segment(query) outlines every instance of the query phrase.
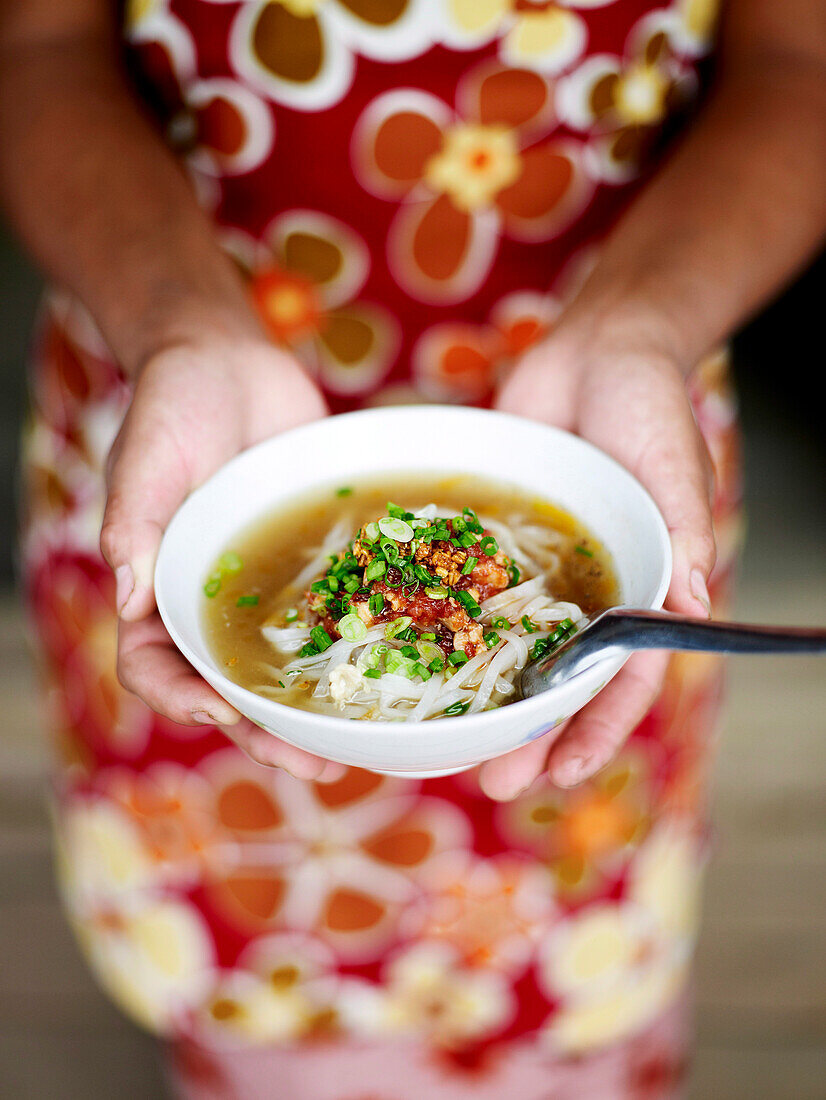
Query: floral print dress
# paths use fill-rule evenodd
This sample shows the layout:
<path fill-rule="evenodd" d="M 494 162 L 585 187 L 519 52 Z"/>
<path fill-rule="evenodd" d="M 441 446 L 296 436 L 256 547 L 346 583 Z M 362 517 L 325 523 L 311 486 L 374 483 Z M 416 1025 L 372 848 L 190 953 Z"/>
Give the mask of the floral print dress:
<path fill-rule="evenodd" d="M 563 793 L 542 779 L 511 804 L 484 799 L 472 774 L 415 782 L 352 770 L 331 786 L 306 783 L 253 764 L 215 729 L 180 727 L 152 713 L 116 683 L 113 581 L 98 552 L 105 456 L 130 399 L 128 385 L 81 305 L 57 290 L 45 302 L 32 369 L 33 414 L 25 441 L 24 573 L 41 649 L 55 754 L 55 812 L 59 881 L 69 917 L 96 976 L 126 1013 L 174 1044 L 177 1085 L 192 1096 L 277 1096 L 313 1100 L 485 1100 L 517 1088 L 524 1100 L 667 1097 L 678 1091 L 687 1059 L 684 1015 L 704 850 L 705 784 L 719 696 L 719 666 L 711 659 L 674 657 L 663 694 L 613 764 L 581 788 Z M 214 222 L 274 340 L 293 350 L 323 386 L 336 410 L 398 401 L 488 402 L 501 372 L 547 331 L 589 270 L 599 242 L 698 90 L 717 12 L 707 0 L 392 0 L 133 0 L 123 14 L 127 64 Z M 736 427 L 723 356 L 716 356 L 695 371 L 691 395 L 717 471 L 715 514 L 720 558 L 711 589 L 717 603 L 724 597 L 739 535 Z"/>

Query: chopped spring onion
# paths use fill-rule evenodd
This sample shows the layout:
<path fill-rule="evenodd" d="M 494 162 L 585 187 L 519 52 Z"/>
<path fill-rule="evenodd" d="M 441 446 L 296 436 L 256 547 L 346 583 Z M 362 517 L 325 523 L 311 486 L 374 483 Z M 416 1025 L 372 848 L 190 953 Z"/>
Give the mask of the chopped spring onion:
<path fill-rule="evenodd" d="M 405 645 L 400 648 L 402 655 L 414 661 L 419 660 L 419 653 L 417 649 L 411 645 Z"/>
<path fill-rule="evenodd" d="M 427 680 L 431 678 L 432 674 L 430 670 L 426 666 L 419 662 L 414 665 L 414 670 L 415 674 L 420 676 L 422 680 Z"/>
<path fill-rule="evenodd" d="M 496 554 L 499 548 L 496 539 L 489 535 L 481 539 L 478 545 L 479 550 L 487 556 L 492 556 Z"/>
<path fill-rule="evenodd" d="M 332 639 L 324 628 L 320 626 L 315 626 L 310 632 L 310 637 L 318 652 L 323 652 L 333 644 Z"/>
<path fill-rule="evenodd" d="M 388 623 L 385 629 L 385 638 L 391 639 L 396 637 L 412 625 L 412 618 L 408 616 L 401 616 Z"/>
<path fill-rule="evenodd" d="M 364 528 L 364 535 L 372 542 L 376 541 L 379 537 L 379 530 L 377 522 L 369 522 Z"/>
<path fill-rule="evenodd" d="M 457 701 L 457 702 L 446 708 L 444 712 L 444 716 L 456 716 L 464 714 L 469 709 L 470 703 L 468 702 L 463 703 Z"/>
<path fill-rule="evenodd" d="M 290 623 L 295 622 L 299 616 L 299 611 L 295 608 L 289 608 L 285 614 L 285 622 Z"/>
<path fill-rule="evenodd" d="M 350 487 L 341 487 L 336 490 L 336 497 L 345 497 L 351 495 L 354 490 Z"/>
<path fill-rule="evenodd" d="M 527 615 L 521 617 L 521 624 L 526 632 L 529 634 L 537 633 L 539 628 L 529 619 Z"/>
<path fill-rule="evenodd" d="M 387 517 L 379 520 L 378 525 L 379 529 L 383 535 L 398 542 L 407 543 L 413 540 L 414 535 L 413 528 L 405 520 L 396 518 Z"/>
<path fill-rule="evenodd" d="M 382 593 L 374 593 L 369 597 L 368 604 L 368 608 L 372 616 L 376 616 L 380 615 L 384 607 L 385 600 Z"/>
<path fill-rule="evenodd" d="M 594 552 L 580 545 L 575 546 L 575 551 L 581 555 L 591 558 L 593 558 Z"/>
<path fill-rule="evenodd" d="M 394 564 L 399 560 L 400 554 L 398 547 L 394 541 L 388 537 L 383 537 L 380 541 L 380 548 L 386 559 L 389 563 Z"/>
<path fill-rule="evenodd" d="M 479 604 L 469 592 L 462 590 L 455 593 L 457 599 L 462 605 L 471 617 L 477 617 L 481 612 L 481 607 Z"/>
<path fill-rule="evenodd" d="M 411 626 L 401 631 L 396 637 L 399 640 L 413 642 L 418 641 L 415 627 Z"/>
<path fill-rule="evenodd" d="M 466 531 L 461 534 L 458 541 L 461 547 L 467 548 L 471 546 L 475 546 L 479 540 L 477 535 L 470 531 Z"/>
<path fill-rule="evenodd" d="M 385 574 L 387 566 L 386 562 L 381 559 L 377 558 L 368 563 L 364 576 L 365 580 L 369 582 L 379 578 Z"/>
<path fill-rule="evenodd" d="M 443 653 L 440 647 L 433 642 L 420 638 L 418 645 L 418 652 L 423 660 L 429 664 L 434 661 L 442 658 Z"/>
<path fill-rule="evenodd" d="M 354 575 L 351 575 L 346 578 L 344 582 L 344 588 L 348 593 L 353 594 L 357 591 L 360 586 L 358 578 Z"/>
<path fill-rule="evenodd" d="M 436 637 L 436 634 L 432 632 L 424 632 L 420 634 L 421 640 L 426 641 L 435 641 Z"/>
<path fill-rule="evenodd" d="M 364 670 L 363 675 L 365 677 L 373 679 L 379 679 L 382 674 L 377 668 L 368 668 Z"/>
<path fill-rule="evenodd" d="M 429 587 L 425 589 L 426 595 L 434 599 L 440 600 L 448 597 L 449 593 L 446 587 L 440 585 L 438 586 Z"/>
<path fill-rule="evenodd" d="M 379 664 L 381 660 L 389 651 L 389 647 L 383 643 L 376 643 L 370 649 L 367 655 L 365 663 L 368 668 L 376 668 Z"/>
<path fill-rule="evenodd" d="M 502 616 L 492 618 L 491 623 L 491 627 L 498 629 L 507 629 L 511 628 L 511 622 L 506 618 Z"/>
<path fill-rule="evenodd" d="M 385 661 L 386 670 L 390 673 L 410 678 L 415 675 L 414 670 L 415 662 L 410 659 L 397 650 L 390 650 L 387 655 Z"/>
<path fill-rule="evenodd" d="M 236 604 L 237 607 L 250 606 L 256 606 L 260 600 L 260 595 L 242 595 L 237 599 Z"/>
<path fill-rule="evenodd" d="M 443 671 L 445 663 L 443 658 L 441 657 L 435 658 L 429 662 L 428 667 L 434 674 Z"/>
<path fill-rule="evenodd" d="M 484 634 L 484 641 L 488 649 L 492 648 L 500 642 L 500 635 L 495 631 L 490 631 Z"/>
<path fill-rule="evenodd" d="M 303 646 L 298 655 L 300 658 L 317 655 L 319 651 L 313 643 L 309 642 Z"/>
<path fill-rule="evenodd" d="M 234 574 L 240 571 L 243 567 L 243 562 L 240 556 L 232 551 L 224 553 L 218 560 L 217 568 L 221 573 Z"/>
<path fill-rule="evenodd" d="M 342 617 L 337 624 L 337 628 L 342 638 L 350 642 L 357 643 L 363 641 L 367 634 L 367 627 L 357 614 L 351 612 Z"/>
<path fill-rule="evenodd" d="M 519 583 L 521 575 L 521 571 L 517 565 L 513 561 L 507 569 L 511 587 L 516 585 Z"/>
<path fill-rule="evenodd" d="M 478 562 L 478 557 L 470 556 L 465 563 L 461 571 L 462 575 L 469 575 Z"/>
<path fill-rule="evenodd" d="M 464 664 L 468 661 L 467 655 L 461 650 L 457 650 L 450 654 L 449 654 L 447 659 L 450 664 L 457 666 Z"/>
<path fill-rule="evenodd" d="M 221 587 L 222 579 L 220 574 L 213 574 L 207 581 L 204 586 L 203 590 L 206 596 L 213 599 L 217 594 Z"/>

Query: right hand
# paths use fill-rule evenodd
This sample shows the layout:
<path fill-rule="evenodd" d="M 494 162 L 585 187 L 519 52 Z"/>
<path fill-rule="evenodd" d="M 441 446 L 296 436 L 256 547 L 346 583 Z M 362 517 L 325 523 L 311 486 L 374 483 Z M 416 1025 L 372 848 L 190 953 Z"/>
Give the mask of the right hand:
<path fill-rule="evenodd" d="M 232 339 L 220 336 L 182 342 L 154 354 L 141 369 L 130 407 L 110 453 L 107 479 L 108 495 L 101 535 L 101 551 L 115 573 L 119 619 L 118 674 L 122 684 L 157 712 L 178 723 L 219 725 L 254 761 L 283 768 L 299 778 L 314 779 L 339 771 L 338 766 L 291 746 L 242 718 L 185 660 L 168 636 L 155 607 L 153 579 L 155 562 L 164 529 L 186 496 L 236 453 L 279 432 L 326 415 L 324 397 L 293 357 L 259 337 Z"/>

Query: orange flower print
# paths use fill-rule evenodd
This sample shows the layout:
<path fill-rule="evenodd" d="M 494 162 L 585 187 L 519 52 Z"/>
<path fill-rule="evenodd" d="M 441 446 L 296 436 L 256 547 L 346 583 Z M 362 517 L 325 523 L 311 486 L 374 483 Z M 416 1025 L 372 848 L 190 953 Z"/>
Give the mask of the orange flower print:
<path fill-rule="evenodd" d="M 602 54 L 589 57 L 577 70 L 560 81 L 557 102 L 560 118 L 572 128 L 589 133 L 590 137 L 586 159 L 588 170 L 597 178 L 607 182 L 622 183 L 634 177 L 660 132 L 663 121 L 686 104 L 697 90 L 697 74 L 683 59 L 691 44 L 683 33 L 684 25 L 679 16 L 680 4 L 671 9 L 652 12 L 639 21 L 628 36 L 623 57 Z M 691 6 L 683 3 L 682 8 L 688 11 Z"/>
<path fill-rule="evenodd" d="M 502 805 L 497 811 L 498 826 L 509 843 L 540 858 L 551 870 L 557 893 L 563 898 L 578 899 L 590 895 L 604 885 L 607 878 L 620 871 L 624 862 L 649 832 L 655 795 L 651 788 L 650 769 L 643 756 L 627 749 L 620 758 L 579 789 L 564 792 L 546 782 L 536 785 L 516 802 Z"/>
<path fill-rule="evenodd" d="M 352 84 L 356 56 L 360 54 L 386 63 L 417 56 L 431 44 L 431 0 L 249 0 L 241 4 L 231 32 L 230 57 L 234 70 L 252 86 L 274 100 L 298 110 L 317 111 L 339 101 Z"/>
<path fill-rule="evenodd" d="M 556 74 L 568 67 L 580 57 L 587 43 L 588 31 L 584 19 L 574 9 L 590 9 L 611 4 L 614 0 L 474 0 L 445 0 L 443 38 L 451 47 L 458 49 L 476 49 L 494 39 L 498 40 L 499 57 L 504 64 L 517 68 L 532 68 L 548 74 Z"/>
<path fill-rule="evenodd" d="M 415 89 L 398 89 L 377 97 L 364 111 L 354 133 L 352 152 L 355 171 L 365 188 L 380 197 L 401 203 L 387 235 L 388 262 L 397 281 L 412 297 L 434 304 L 449 304 L 468 299 L 485 281 L 503 235 L 526 241 L 545 241 L 561 233 L 588 203 L 592 188 L 581 168 L 581 146 L 569 140 L 541 140 L 554 128 L 553 87 L 545 78 L 529 70 L 504 69 L 495 62 L 480 65 L 458 84 L 455 111 L 435 96 Z"/>
<path fill-rule="evenodd" d="M 342 223 L 324 213 L 294 209 L 276 217 L 265 230 L 261 244 L 239 232 L 228 231 L 224 236 L 225 245 L 249 276 L 254 303 L 273 338 L 283 346 L 290 348 L 330 391 L 344 396 L 375 390 L 390 369 L 398 347 L 398 328 L 388 311 L 359 297 L 369 272 L 369 252 L 360 237 Z"/>
<path fill-rule="evenodd" d="M 482 325 L 459 321 L 437 324 L 426 330 L 416 343 L 412 356 L 412 373 L 417 390 L 428 398 L 436 401 L 470 403 L 482 401 L 489 397 L 504 371 L 511 362 L 550 331 L 561 309 L 559 301 L 550 295 L 526 290 L 507 295 L 498 301 L 491 311 L 488 323 Z"/>
<path fill-rule="evenodd" d="M 113 770 L 99 780 L 108 797 L 127 813 L 140 834 L 144 851 L 162 880 L 181 882 L 196 881 L 211 858 L 211 854 L 225 839 L 211 811 L 211 790 L 201 776 L 191 770 L 171 762 L 154 764 L 146 772 L 138 773 L 122 769 Z"/>
<path fill-rule="evenodd" d="M 134 0 L 127 6 L 125 33 L 138 53 L 142 67 L 155 86 L 161 112 L 167 123 L 167 138 L 171 146 L 183 159 L 201 193 L 206 197 L 213 192 L 204 177 L 240 175 L 250 171 L 265 161 L 273 147 L 275 131 L 271 110 L 259 96 L 239 82 L 223 77 L 199 79 L 194 44 L 188 30 L 168 9 L 168 0 Z"/>
<path fill-rule="evenodd" d="M 434 865 L 426 896 L 407 915 L 403 931 L 418 938 L 448 943 L 467 966 L 490 968 L 515 976 L 524 971 L 532 956 L 536 944 L 555 912 L 554 881 L 547 869 L 528 861 L 515 858 L 481 859 L 463 854 L 443 858 Z"/>
<path fill-rule="evenodd" d="M 213 789 L 214 811 L 227 835 L 244 842 L 226 846 L 212 873 L 211 893 L 228 918 L 246 931 L 268 931 L 276 921 L 281 928 L 314 933 L 349 962 L 377 959 L 395 935 L 399 913 L 422 889 L 434 860 L 443 853 L 468 847 L 471 826 L 459 810 L 440 800 L 417 797 L 410 785 L 351 769 L 338 783 L 327 785 L 296 783 L 285 773 L 268 773 L 232 752 L 213 754 L 200 767 Z"/>

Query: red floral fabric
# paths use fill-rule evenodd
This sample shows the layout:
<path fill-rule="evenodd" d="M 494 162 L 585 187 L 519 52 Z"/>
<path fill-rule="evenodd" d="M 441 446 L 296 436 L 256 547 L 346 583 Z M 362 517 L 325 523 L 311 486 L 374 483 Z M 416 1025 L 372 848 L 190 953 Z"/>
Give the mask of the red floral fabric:
<path fill-rule="evenodd" d="M 292 1096 L 324 1100 L 493 1097 L 516 1087 L 527 1100 L 578 1095 L 637 1098 L 673 1095 L 684 1073 L 685 1035 L 680 1023 L 696 926 L 704 846 L 705 782 L 719 693 L 719 666 L 703 658 L 674 658 L 664 693 L 614 764 L 580 789 L 563 793 L 542 779 L 511 805 L 487 802 L 472 775 L 406 782 L 352 770 L 335 785 L 303 783 L 252 764 L 215 729 L 179 727 L 152 714 L 116 683 L 113 581 L 97 551 L 106 453 L 129 401 L 128 387 L 82 306 L 55 292 L 46 303 L 32 370 L 33 415 L 25 444 L 26 509 L 22 552 L 54 730 L 58 872 L 67 911 L 92 968 L 119 1005 L 141 1024 L 176 1041 L 176 1075 L 193 1096 L 264 1096 L 275 1074 Z M 636 0 L 138 0 L 126 6 L 125 33 L 132 72 L 237 263 L 272 337 L 296 352 L 339 408 L 401 400 L 486 402 L 504 366 L 552 327 L 670 122 L 698 88 L 697 62 L 709 47 L 715 11 L 711 0 L 681 0 L 658 7 Z M 737 435 L 723 357 L 712 357 L 694 374 L 692 397 L 718 473 L 715 514 L 720 560 L 712 585 L 715 602 L 724 597 L 739 538 Z"/>

